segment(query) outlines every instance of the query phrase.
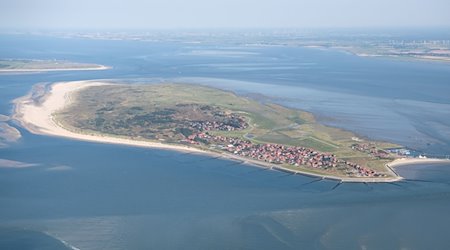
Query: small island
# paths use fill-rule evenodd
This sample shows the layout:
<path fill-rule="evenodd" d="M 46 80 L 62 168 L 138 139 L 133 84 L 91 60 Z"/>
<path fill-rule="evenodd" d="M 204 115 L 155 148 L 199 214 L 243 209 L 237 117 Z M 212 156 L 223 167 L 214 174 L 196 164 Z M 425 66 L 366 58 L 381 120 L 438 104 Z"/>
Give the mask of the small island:
<path fill-rule="evenodd" d="M 84 81 L 52 84 L 49 88 L 37 87 L 28 95 L 16 100 L 16 111 L 15 118 L 26 128 L 35 133 L 69 137 L 83 140 L 162 148 L 207 154 L 239 161 L 261 167 L 297 174 L 301 174 L 348 182 L 388 182 L 402 180 L 388 164 L 402 157 L 388 149 L 400 147 L 390 143 L 372 141 L 360 138 L 353 133 L 319 124 L 311 113 L 299 110 L 291 109 L 272 103 L 264 103 L 226 91 L 204 86 L 187 84 L 121 84 L 113 82 Z"/>
<path fill-rule="evenodd" d="M 105 66 L 96 64 L 80 63 L 73 62 L 62 60 L 45 60 L 23 59 L 0 59 L 0 73 L 21 73 L 36 72 L 59 71 L 63 71 L 86 70 L 104 70 L 109 68 Z"/>

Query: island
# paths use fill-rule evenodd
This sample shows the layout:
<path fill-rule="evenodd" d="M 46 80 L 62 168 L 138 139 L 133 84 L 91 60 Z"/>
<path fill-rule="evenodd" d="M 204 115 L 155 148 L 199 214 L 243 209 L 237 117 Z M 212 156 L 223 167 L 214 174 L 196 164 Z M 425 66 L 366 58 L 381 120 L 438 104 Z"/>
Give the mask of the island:
<path fill-rule="evenodd" d="M 37 85 L 28 95 L 15 100 L 16 105 L 14 118 L 24 127 L 34 133 L 73 138 L 83 140 L 107 143 L 117 143 L 145 147 L 162 148 L 210 155 L 214 157 L 221 157 L 264 168 L 346 182 L 391 182 L 403 179 L 390 167 L 398 164 L 404 164 L 409 162 L 397 160 L 404 157 L 389 149 L 400 147 L 390 143 L 373 141 L 361 138 L 348 131 L 323 125 L 317 122 L 312 114 L 304 111 L 288 108 L 272 103 L 264 103 L 247 97 L 239 96 L 234 93 L 205 86 L 189 84 L 129 84 L 101 81 L 78 81 L 53 84 L 49 86 Z"/>
<path fill-rule="evenodd" d="M 59 71 L 89 70 L 102 70 L 109 69 L 109 67 L 103 65 L 83 63 L 79 63 L 62 60 L 46 60 L 24 59 L 0 59 L 0 73 L 19 73 L 36 72 Z"/>

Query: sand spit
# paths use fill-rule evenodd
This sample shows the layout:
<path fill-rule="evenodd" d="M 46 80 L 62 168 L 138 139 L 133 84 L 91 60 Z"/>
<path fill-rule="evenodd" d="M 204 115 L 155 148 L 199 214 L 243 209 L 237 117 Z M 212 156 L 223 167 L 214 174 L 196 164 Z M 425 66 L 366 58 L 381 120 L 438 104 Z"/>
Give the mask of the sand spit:
<path fill-rule="evenodd" d="M 446 159 L 426 158 L 402 158 L 393 161 L 388 164 L 389 167 L 393 168 L 401 166 L 409 165 L 428 164 L 450 164 L 450 159 Z"/>

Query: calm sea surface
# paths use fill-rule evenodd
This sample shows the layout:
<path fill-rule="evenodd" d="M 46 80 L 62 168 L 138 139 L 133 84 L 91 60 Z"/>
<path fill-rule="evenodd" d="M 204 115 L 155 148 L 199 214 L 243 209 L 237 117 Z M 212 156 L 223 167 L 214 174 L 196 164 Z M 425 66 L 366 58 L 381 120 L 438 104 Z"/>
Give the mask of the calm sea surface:
<path fill-rule="evenodd" d="M 23 136 L 20 141 L 0 150 L 0 158 L 34 164 L 26 168 L 0 168 L 0 249 L 103 249 L 450 249 L 450 215 L 450 165 L 412 166 L 398 169 L 407 180 L 393 184 L 343 184 L 240 165 L 235 162 L 176 152 L 83 142 L 31 134 L 19 127 Z M 123 79 L 127 81 L 200 83 L 234 91 L 241 94 L 262 94 L 281 104 L 314 112 L 321 122 L 354 131 L 363 136 L 402 144 L 430 155 L 450 155 L 450 64 L 361 58 L 337 51 L 282 47 L 231 47 L 218 44 L 202 45 L 129 41 L 100 41 L 12 35 L 0 37 L 0 58 L 62 59 L 113 66 L 112 71 L 66 72 L 14 75 L 0 75 L 0 114 L 12 114 L 12 100 L 27 93 L 34 83 L 97 79 Z"/>

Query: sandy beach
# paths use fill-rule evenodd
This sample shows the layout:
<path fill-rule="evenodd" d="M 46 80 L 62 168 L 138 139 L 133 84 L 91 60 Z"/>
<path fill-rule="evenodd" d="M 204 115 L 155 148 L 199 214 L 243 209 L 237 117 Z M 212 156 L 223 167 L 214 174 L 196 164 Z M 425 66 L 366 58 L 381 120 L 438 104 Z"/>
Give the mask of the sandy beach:
<path fill-rule="evenodd" d="M 426 164 L 450 164 L 450 160 L 449 159 L 445 159 L 425 158 L 402 158 L 393 161 L 388 164 L 388 166 L 392 168 L 409 165 Z"/>
<path fill-rule="evenodd" d="M 96 81 L 77 81 L 75 82 L 62 82 L 53 84 L 48 92 L 39 103 L 32 99 L 32 93 L 17 99 L 14 101 L 16 105 L 14 119 L 18 121 L 21 125 L 32 133 L 70 138 L 79 140 L 106 143 L 110 143 L 151 148 L 156 148 L 196 153 L 210 155 L 216 157 L 218 156 L 238 161 L 259 167 L 287 172 L 294 174 L 300 174 L 325 179 L 329 179 L 344 182 L 394 182 L 403 179 L 395 172 L 394 168 L 401 165 L 407 165 L 425 163 L 431 163 L 450 162 L 450 161 L 435 159 L 412 159 L 408 158 L 396 160 L 388 164 L 388 168 L 392 173 L 393 177 L 381 178 L 347 178 L 330 175 L 318 174 L 300 170 L 294 170 L 277 165 L 258 161 L 237 156 L 226 153 L 213 152 L 187 146 L 179 145 L 173 145 L 156 142 L 136 140 L 102 135 L 103 134 L 85 134 L 72 132 L 64 128 L 54 120 L 53 114 L 71 103 L 71 95 L 84 88 L 95 86 L 113 84 Z"/>
<path fill-rule="evenodd" d="M 86 87 L 105 85 L 110 83 L 87 81 L 78 81 L 74 82 L 62 82 L 51 85 L 51 90 L 47 93 L 43 102 L 38 106 L 31 97 L 31 93 L 26 96 L 15 100 L 16 107 L 15 114 L 13 118 L 20 122 L 20 124 L 31 132 L 37 134 L 49 135 L 70 138 L 87 141 L 128 145 L 145 147 L 160 148 L 193 152 L 202 153 L 203 151 L 199 149 L 189 147 L 172 145 L 146 141 L 140 141 L 122 138 L 110 137 L 100 135 L 75 133 L 65 129 L 59 125 L 54 119 L 53 114 L 59 110 L 70 104 L 71 100 L 70 95 Z"/>

